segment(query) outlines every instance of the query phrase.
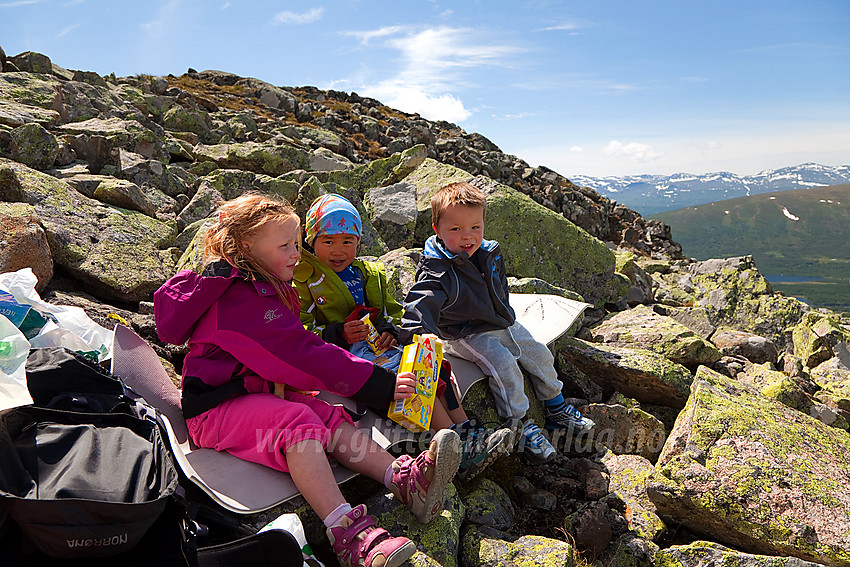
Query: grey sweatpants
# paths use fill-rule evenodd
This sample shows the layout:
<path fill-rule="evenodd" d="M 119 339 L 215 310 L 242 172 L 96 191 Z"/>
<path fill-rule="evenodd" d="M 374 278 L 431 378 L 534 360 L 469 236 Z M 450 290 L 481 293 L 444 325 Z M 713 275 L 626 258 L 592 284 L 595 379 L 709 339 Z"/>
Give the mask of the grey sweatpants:
<path fill-rule="evenodd" d="M 532 385 L 539 400 L 548 400 L 560 394 L 563 386 L 554 367 L 554 357 L 547 346 L 535 340 L 526 328 L 517 322 L 507 329 L 477 333 L 464 338 L 446 341 L 445 348 L 447 353 L 474 362 L 489 378 L 489 385 L 495 397 L 497 413 L 504 418 L 523 418 L 529 408 L 529 401 L 524 392 L 523 374 L 519 364 L 530 374 Z"/>

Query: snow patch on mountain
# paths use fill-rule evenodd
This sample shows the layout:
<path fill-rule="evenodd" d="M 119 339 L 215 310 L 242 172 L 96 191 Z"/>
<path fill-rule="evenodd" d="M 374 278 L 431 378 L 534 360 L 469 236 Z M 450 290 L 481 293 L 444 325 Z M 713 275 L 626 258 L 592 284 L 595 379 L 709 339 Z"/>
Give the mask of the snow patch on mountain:
<path fill-rule="evenodd" d="M 813 163 L 772 170 L 766 170 L 750 176 L 741 176 L 728 172 L 716 172 L 704 174 L 678 173 L 669 176 L 655 175 L 638 175 L 618 177 L 609 176 L 605 177 L 571 176 L 570 180 L 577 185 L 592 188 L 602 195 L 625 205 L 645 215 L 701 204 L 764 193 L 805 189 L 815 187 L 850 183 L 850 165 L 838 166 L 829 166 Z"/>

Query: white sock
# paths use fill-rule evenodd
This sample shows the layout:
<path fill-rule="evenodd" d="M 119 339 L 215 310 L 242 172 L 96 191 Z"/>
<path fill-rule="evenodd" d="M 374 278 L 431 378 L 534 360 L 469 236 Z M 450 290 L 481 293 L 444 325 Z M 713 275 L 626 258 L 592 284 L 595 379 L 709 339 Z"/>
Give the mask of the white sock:
<path fill-rule="evenodd" d="M 384 484 L 387 489 L 390 489 L 391 487 L 393 471 L 392 465 L 391 465 L 386 469 L 384 477 Z"/>
<path fill-rule="evenodd" d="M 331 512 L 323 521 L 324 525 L 328 528 L 332 527 L 339 524 L 339 522 L 343 515 L 352 510 L 352 507 L 349 503 L 345 502 Z"/>

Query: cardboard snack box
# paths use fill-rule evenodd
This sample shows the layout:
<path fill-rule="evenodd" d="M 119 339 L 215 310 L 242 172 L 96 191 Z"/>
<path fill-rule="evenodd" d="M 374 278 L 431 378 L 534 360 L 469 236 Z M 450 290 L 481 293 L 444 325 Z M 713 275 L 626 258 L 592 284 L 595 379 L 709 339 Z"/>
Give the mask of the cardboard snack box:
<path fill-rule="evenodd" d="M 442 341 L 433 334 L 414 335 L 413 342 L 404 347 L 398 372 L 413 372 L 417 381 L 415 393 L 409 398 L 402 400 L 396 400 L 391 406 L 388 415 L 392 420 L 414 432 L 421 432 L 429 429 L 435 400 L 439 376 L 443 355 L 443 348 Z"/>

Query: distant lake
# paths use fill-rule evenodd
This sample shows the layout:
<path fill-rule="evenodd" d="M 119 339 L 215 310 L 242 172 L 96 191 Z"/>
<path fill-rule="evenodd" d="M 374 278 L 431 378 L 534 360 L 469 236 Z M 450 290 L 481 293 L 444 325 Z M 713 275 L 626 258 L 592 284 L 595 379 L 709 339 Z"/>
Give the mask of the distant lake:
<path fill-rule="evenodd" d="M 824 281 L 825 277 L 815 276 L 796 276 L 774 275 L 763 275 L 770 283 L 798 283 L 811 282 Z"/>

